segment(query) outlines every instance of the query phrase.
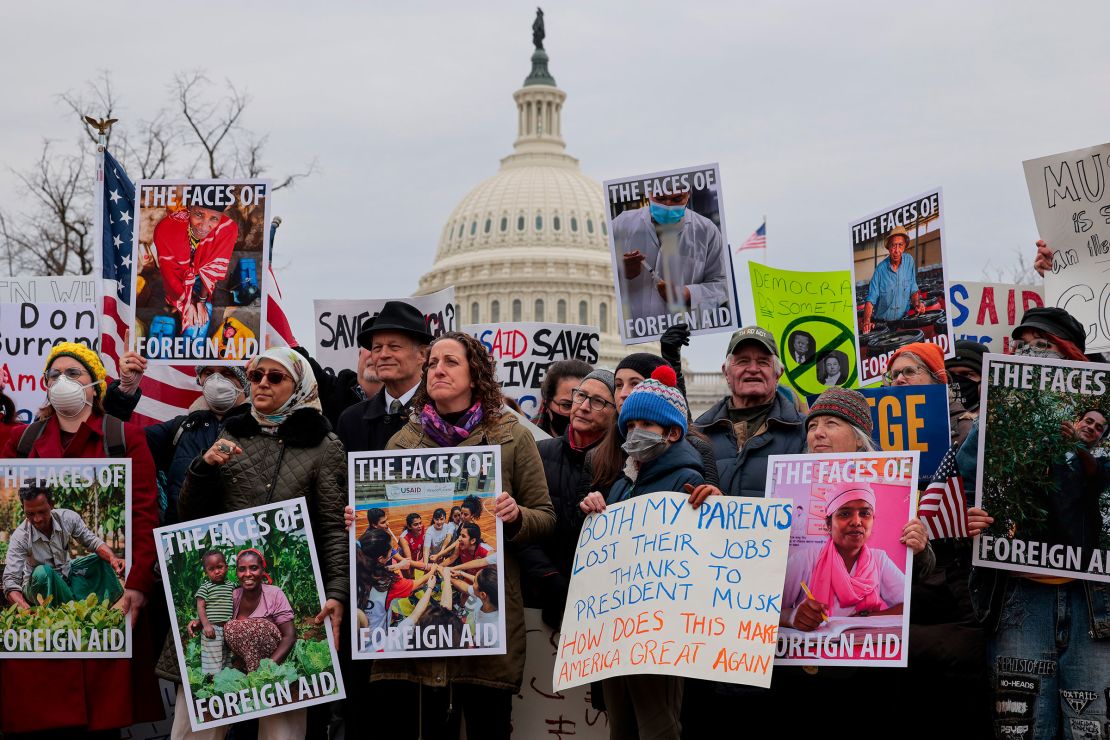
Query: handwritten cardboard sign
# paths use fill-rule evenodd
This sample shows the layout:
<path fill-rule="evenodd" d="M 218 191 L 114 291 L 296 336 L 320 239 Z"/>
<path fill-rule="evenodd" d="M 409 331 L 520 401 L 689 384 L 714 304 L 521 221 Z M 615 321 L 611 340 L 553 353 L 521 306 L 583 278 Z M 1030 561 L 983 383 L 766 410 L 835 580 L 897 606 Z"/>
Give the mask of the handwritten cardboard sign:
<path fill-rule="evenodd" d="M 1110 350 L 1110 248 L 1110 193 L 1107 184 L 1110 166 L 1110 143 L 1025 161 L 1023 166 L 1039 235 L 1053 251 L 1051 272 L 1045 274 L 1044 297 L 1047 305 L 1064 308 L 1079 320 L 1086 330 L 1086 351 L 1091 352 Z"/>
<path fill-rule="evenodd" d="M 578 359 L 592 365 L 597 363 L 599 357 L 600 337 L 598 329 L 579 325 L 536 323 L 509 323 L 505 324 L 480 324 L 464 327 L 464 331 L 476 337 L 486 348 L 497 363 L 497 374 L 504 394 L 516 400 L 524 413 L 530 417 L 537 414 L 541 400 L 540 388 L 547 370 L 553 362 L 569 359 Z"/>
<path fill-rule="evenodd" d="M 580 533 L 552 683 L 556 691 L 613 676 L 658 673 L 767 687 L 770 683 L 792 509 L 791 502 L 741 497 L 712 497 L 695 511 L 684 494 L 660 492 L 625 500 L 587 518 Z"/>
<path fill-rule="evenodd" d="M 850 271 L 808 272 L 784 270 L 748 262 L 757 323 L 775 336 L 779 345 L 779 355 L 786 367 L 780 382 L 785 382 L 803 394 L 818 394 L 829 386 L 856 387 L 858 379 L 856 360 L 854 297 Z"/>

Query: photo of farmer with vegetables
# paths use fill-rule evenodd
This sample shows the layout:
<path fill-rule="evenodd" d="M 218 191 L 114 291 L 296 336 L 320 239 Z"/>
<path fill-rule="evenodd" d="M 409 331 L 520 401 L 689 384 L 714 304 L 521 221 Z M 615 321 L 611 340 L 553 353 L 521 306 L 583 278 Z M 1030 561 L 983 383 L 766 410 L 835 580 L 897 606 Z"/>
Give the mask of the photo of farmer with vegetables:
<path fill-rule="evenodd" d="M 126 571 L 126 466 L 118 463 L 93 465 L 75 469 L 72 465 L 43 464 L 32 478 L 24 476 L 31 469 L 10 464 L 1 473 L 0 502 L 0 544 L 5 549 L 2 582 L 8 606 L 0 615 L 0 654 L 9 657 L 58 657 L 62 654 L 96 657 L 125 657 L 128 652 L 124 614 L 116 605 L 124 594 L 123 577 Z M 20 639 L 20 635 L 37 635 L 39 639 Z"/>
<path fill-rule="evenodd" d="M 178 699 L 178 710 L 188 714 L 193 731 L 198 731 L 257 717 L 261 726 L 279 722 L 307 706 L 344 697 L 330 620 L 317 619 L 323 604 L 321 579 L 303 497 L 155 530 L 167 595 L 176 618 L 173 625 L 185 697 Z"/>

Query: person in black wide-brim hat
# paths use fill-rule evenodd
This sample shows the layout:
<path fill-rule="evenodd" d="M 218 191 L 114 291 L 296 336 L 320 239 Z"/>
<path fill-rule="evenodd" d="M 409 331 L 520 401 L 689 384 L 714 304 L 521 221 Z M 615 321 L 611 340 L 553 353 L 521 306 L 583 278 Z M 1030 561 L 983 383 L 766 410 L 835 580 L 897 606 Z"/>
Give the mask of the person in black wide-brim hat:
<path fill-rule="evenodd" d="M 339 418 L 337 433 L 349 452 L 384 450 L 391 436 L 401 429 L 408 418 L 412 399 L 419 384 L 428 345 L 432 340 L 423 315 L 417 308 L 401 301 L 389 301 L 358 335 L 357 340 L 360 347 L 370 352 L 370 360 L 384 387 L 372 397 L 345 410 Z"/>

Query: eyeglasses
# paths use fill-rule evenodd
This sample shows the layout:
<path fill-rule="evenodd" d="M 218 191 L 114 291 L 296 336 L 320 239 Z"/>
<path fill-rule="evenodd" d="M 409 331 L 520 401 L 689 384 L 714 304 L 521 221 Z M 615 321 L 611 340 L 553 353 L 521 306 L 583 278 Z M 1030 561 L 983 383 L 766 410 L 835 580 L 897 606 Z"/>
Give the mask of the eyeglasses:
<path fill-rule="evenodd" d="M 900 377 L 905 377 L 908 382 L 919 376 L 932 375 L 929 371 L 923 368 L 915 366 L 909 366 L 899 370 L 891 371 L 883 375 L 884 380 L 889 384 L 895 382 Z"/>
<path fill-rule="evenodd" d="M 264 377 L 270 385 L 279 385 L 287 378 L 292 379 L 293 376 L 277 370 L 270 370 L 266 371 L 259 369 L 251 370 L 247 375 L 248 379 L 252 384 L 260 384 Z"/>
<path fill-rule="evenodd" d="M 71 367 L 64 370 L 53 369 L 44 374 L 45 384 L 49 386 L 54 381 L 63 375 L 71 380 L 78 381 L 82 380 L 88 373 L 82 368 Z"/>
<path fill-rule="evenodd" d="M 1056 344 L 1044 338 L 1036 338 L 1031 341 L 1027 341 L 1018 339 L 1012 341 L 1010 345 L 1013 353 L 1017 353 L 1027 349 L 1038 351 L 1059 350 Z"/>
<path fill-rule="evenodd" d="M 607 406 L 613 406 L 615 409 L 615 404 L 600 397 L 590 395 L 579 389 L 575 389 L 572 394 L 572 405 L 578 405 L 588 402 L 591 409 L 595 411 L 601 411 Z"/>
<path fill-rule="evenodd" d="M 569 400 L 552 400 L 549 405 L 556 407 L 564 412 L 569 412 L 573 405 L 573 401 Z"/>

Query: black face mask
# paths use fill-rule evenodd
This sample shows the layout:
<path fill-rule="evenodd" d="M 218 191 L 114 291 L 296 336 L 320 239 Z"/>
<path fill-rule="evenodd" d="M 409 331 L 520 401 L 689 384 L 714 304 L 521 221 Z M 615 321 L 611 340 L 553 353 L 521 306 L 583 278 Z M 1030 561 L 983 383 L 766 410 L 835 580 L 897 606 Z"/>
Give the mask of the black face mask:
<path fill-rule="evenodd" d="M 548 412 L 550 425 L 552 431 L 552 435 L 556 437 L 560 437 L 564 435 L 569 424 L 570 417 L 562 415 L 549 410 Z"/>
<path fill-rule="evenodd" d="M 979 406 L 980 389 L 981 383 L 960 375 L 952 375 L 949 386 L 958 401 L 968 410 L 973 410 Z"/>

